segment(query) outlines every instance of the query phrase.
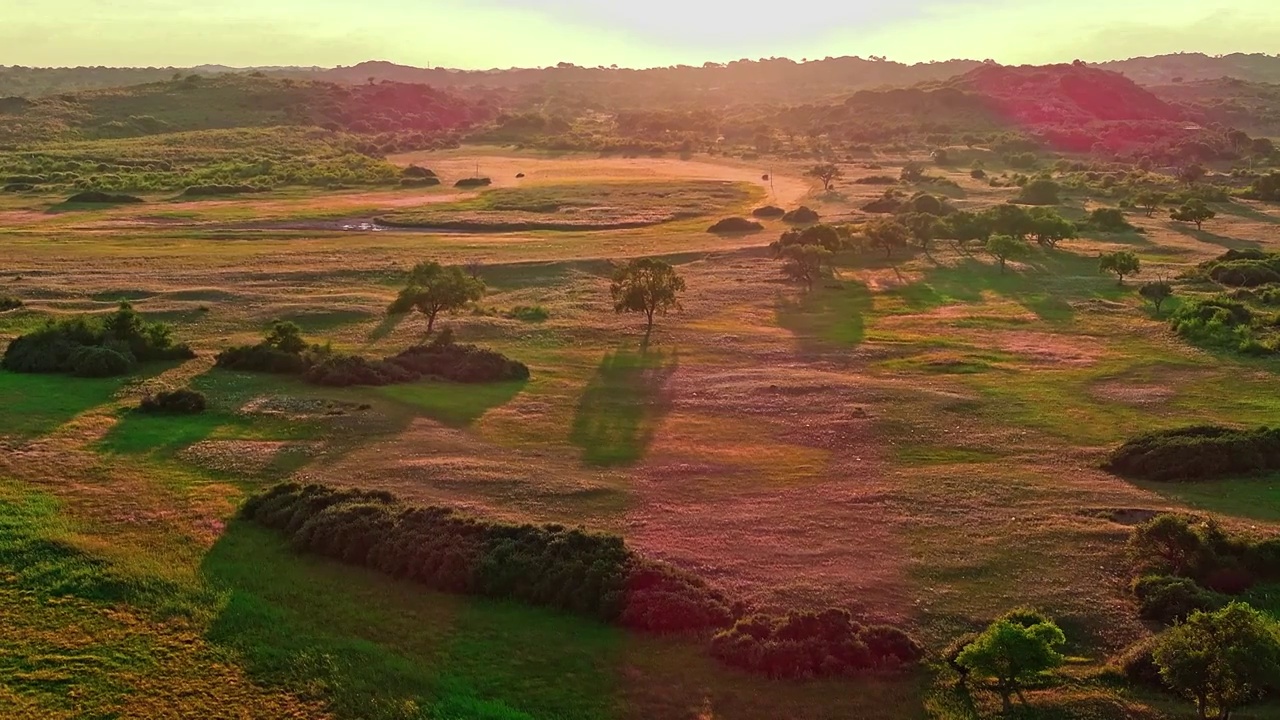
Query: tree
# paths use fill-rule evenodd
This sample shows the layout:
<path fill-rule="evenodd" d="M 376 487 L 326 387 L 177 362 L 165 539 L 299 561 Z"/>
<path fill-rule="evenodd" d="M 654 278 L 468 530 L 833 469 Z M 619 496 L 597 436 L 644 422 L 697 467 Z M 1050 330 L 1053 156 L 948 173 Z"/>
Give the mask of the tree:
<path fill-rule="evenodd" d="M 833 182 L 843 176 L 842 170 L 835 163 L 825 163 L 814 166 L 806 173 L 808 176 L 816 178 L 822 181 L 824 186 L 824 191 L 830 191 Z"/>
<path fill-rule="evenodd" d="M 917 182 L 924 178 L 924 167 L 919 163 L 913 161 L 907 163 L 903 168 L 900 174 L 900 179 L 906 182 Z"/>
<path fill-rule="evenodd" d="M 820 246 L 832 253 L 839 252 L 845 246 L 845 241 L 836 227 L 826 224 L 819 224 L 800 229 L 794 229 L 784 232 L 778 241 L 771 243 L 770 247 L 774 253 L 775 257 L 781 257 L 783 250 L 791 246 L 804 245 L 813 245 Z"/>
<path fill-rule="evenodd" d="M 1139 289 L 1139 294 L 1144 298 L 1152 302 L 1154 306 L 1156 314 L 1160 314 L 1162 303 L 1174 294 L 1174 292 L 1172 284 L 1162 279 L 1159 280 L 1145 283 Z"/>
<path fill-rule="evenodd" d="M 792 280 L 804 282 L 808 289 L 812 289 L 814 281 L 821 276 L 824 270 L 828 265 L 832 256 L 831 251 L 819 245 L 805 244 L 786 246 L 779 255 L 785 262 L 783 268 L 784 272 Z"/>
<path fill-rule="evenodd" d="M 1157 209 L 1167 200 L 1167 194 L 1162 192 L 1154 191 L 1147 191 L 1138 195 L 1134 202 L 1139 206 L 1143 208 L 1147 217 L 1152 217 Z"/>
<path fill-rule="evenodd" d="M 1030 214 L 1029 233 L 1040 245 L 1050 248 L 1055 248 L 1060 241 L 1078 237 L 1078 231 L 1076 225 L 1056 212 L 1041 208 L 1036 208 Z"/>
<path fill-rule="evenodd" d="M 993 623 L 975 640 L 962 650 L 955 662 L 968 669 L 973 676 L 993 679 L 996 692 L 1000 694 L 1005 711 L 1011 710 L 1011 697 L 1016 694 L 1026 704 L 1021 692 L 1024 684 L 1041 674 L 1062 664 L 1064 658 L 1057 649 L 1065 643 L 1065 636 L 1055 623 L 1047 621 L 1027 626 L 1002 618 Z"/>
<path fill-rule="evenodd" d="M 1177 170 L 1177 176 L 1179 180 L 1188 185 L 1193 184 L 1207 175 L 1207 171 L 1203 166 L 1193 163 L 1182 167 Z"/>
<path fill-rule="evenodd" d="M 1280 633 L 1271 619 L 1244 603 L 1234 602 L 1215 612 L 1194 611 L 1184 623 L 1170 628 L 1157 637 L 1153 651 L 1153 658 L 1165 683 L 1172 689 L 1195 703 L 1199 718 L 1229 720 L 1233 710 L 1261 696 L 1264 689 L 1280 683 Z"/>
<path fill-rule="evenodd" d="M 870 243 L 885 250 L 887 258 L 892 258 L 893 249 L 906 246 L 910 233 L 907 227 L 895 220 L 883 218 L 879 218 L 868 222 L 864 227 L 864 233 Z"/>
<path fill-rule="evenodd" d="M 907 229 L 909 233 L 926 255 L 931 258 L 932 241 L 935 237 L 940 218 L 933 214 L 925 212 L 912 212 L 901 216 L 900 221 Z"/>
<path fill-rule="evenodd" d="M 1171 219 L 1181 222 L 1194 222 L 1198 230 L 1201 230 L 1204 221 L 1212 219 L 1216 216 L 1216 212 L 1207 206 L 1203 199 L 1193 198 L 1185 203 L 1178 209 L 1171 211 L 1170 215 Z"/>
<path fill-rule="evenodd" d="M 1122 285 L 1125 276 L 1140 274 L 1140 259 L 1131 251 L 1118 251 L 1101 255 L 1099 261 L 1099 268 L 1102 273 L 1115 273 L 1118 277 L 1118 284 Z"/>
<path fill-rule="evenodd" d="M 610 290 L 616 313 L 643 312 L 647 320 L 645 336 L 646 342 L 651 334 L 655 314 L 665 315 L 670 309 L 679 307 L 677 296 L 686 289 L 685 282 L 668 263 L 652 258 L 634 259 L 618 268 L 613 276 Z"/>
<path fill-rule="evenodd" d="M 1003 275 L 1007 260 L 1020 258 L 1028 255 L 1029 249 L 1024 240 L 1002 234 L 997 234 L 991 236 L 986 243 L 985 249 L 999 261 L 1000 271 Z"/>
<path fill-rule="evenodd" d="M 294 322 L 275 320 L 264 339 L 263 344 L 288 354 L 298 354 L 307 348 L 307 344 L 302 335 L 302 328 Z"/>
<path fill-rule="evenodd" d="M 1009 235 L 1024 240 L 1031 234 L 1034 229 L 1033 219 L 1027 209 L 1013 204 L 1002 204 L 990 208 L 983 212 L 992 233 Z"/>
<path fill-rule="evenodd" d="M 1014 202 L 1030 205 L 1057 205 L 1060 201 L 1059 194 L 1061 186 L 1053 180 L 1046 178 L 1038 178 L 1027 183 L 1022 189 Z"/>
<path fill-rule="evenodd" d="M 388 309 L 389 314 L 399 314 L 416 310 L 427 318 L 427 336 L 433 332 L 435 321 L 440 312 L 453 312 L 483 297 L 485 289 L 483 281 L 470 276 L 460 267 L 445 267 L 434 261 L 418 263 L 411 271 L 408 283 Z"/>
<path fill-rule="evenodd" d="M 969 242 L 977 241 L 984 244 L 992 234 L 991 217 L 984 213 L 974 213 L 967 211 L 958 211 L 941 219 L 935 230 L 937 237 L 953 240 L 961 250 L 965 251 Z"/>

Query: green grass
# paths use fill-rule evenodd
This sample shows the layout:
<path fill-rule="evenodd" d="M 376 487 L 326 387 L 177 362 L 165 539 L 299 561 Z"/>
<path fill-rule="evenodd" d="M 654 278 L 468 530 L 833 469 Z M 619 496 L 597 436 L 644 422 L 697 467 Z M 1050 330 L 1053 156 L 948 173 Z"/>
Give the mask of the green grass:
<path fill-rule="evenodd" d="M 158 454 L 166 457 L 205 439 L 233 439 L 288 440 L 304 438 L 313 434 L 312 423 L 215 411 L 208 411 L 194 415 L 148 414 L 129 409 L 96 446 L 104 452 L 127 454 Z"/>
<path fill-rule="evenodd" d="M 452 427 L 465 427 L 474 423 L 490 410 L 503 405 L 510 401 L 526 387 L 528 381 L 512 381 L 496 383 L 466 384 L 435 381 L 377 388 L 377 392 L 390 399 L 409 405 L 430 417 Z"/>
<path fill-rule="evenodd" d="M 813 290 L 799 295 L 779 294 L 776 300 L 775 309 L 778 324 L 796 334 L 803 347 L 819 350 L 835 347 L 849 347 L 861 344 L 867 336 L 867 317 L 873 307 L 873 297 L 864 283 L 846 282 L 837 287 L 817 286 Z"/>
<path fill-rule="evenodd" d="M 1261 477 L 1190 483 L 1137 483 L 1142 487 L 1183 505 L 1194 511 L 1216 513 L 1263 522 L 1280 523 L 1280 474 L 1271 474 Z"/>
<path fill-rule="evenodd" d="M 663 396 L 665 385 L 678 366 L 678 356 L 672 351 L 637 351 L 621 346 L 603 357 L 593 377 L 581 395 L 571 426 L 570 441 L 582 451 L 584 460 L 588 465 L 603 466 L 629 465 L 639 460 L 649 446 L 660 420 L 665 414 L 668 402 Z"/>
<path fill-rule="evenodd" d="M 48 433 L 82 413 L 109 402 L 125 380 L 121 378 L 88 379 L 57 375 L 21 374 L 0 370 L 0 435 L 30 438 Z"/>

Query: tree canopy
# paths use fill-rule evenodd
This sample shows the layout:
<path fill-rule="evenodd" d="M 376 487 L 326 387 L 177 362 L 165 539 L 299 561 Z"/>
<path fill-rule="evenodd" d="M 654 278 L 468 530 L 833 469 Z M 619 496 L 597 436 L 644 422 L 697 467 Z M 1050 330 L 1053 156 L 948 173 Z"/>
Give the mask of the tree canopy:
<path fill-rule="evenodd" d="M 670 308 L 678 308 L 678 294 L 686 290 L 685 280 L 679 276 L 671 265 L 663 261 L 651 258 L 633 259 L 617 269 L 613 276 L 610 290 L 616 313 L 640 312 L 645 314 L 647 320 L 645 338 L 651 333 L 655 314 L 666 314 Z"/>
<path fill-rule="evenodd" d="M 1186 621 L 1167 630 L 1158 637 L 1153 652 L 1153 658 L 1165 683 L 1172 689 L 1195 703 L 1199 717 L 1228 720 L 1233 710 L 1258 698 L 1266 688 L 1280 683 L 1280 632 L 1271 619 L 1244 603 L 1234 602 L 1215 612 L 1194 612 Z"/>
<path fill-rule="evenodd" d="M 410 272 L 408 283 L 388 309 L 389 314 L 399 314 L 416 310 L 427 318 L 427 334 L 432 333 L 437 316 L 442 312 L 452 312 L 482 298 L 485 290 L 483 281 L 468 274 L 460 267 L 445 267 L 434 261 L 418 263 Z"/>
<path fill-rule="evenodd" d="M 1064 659 L 1058 650 L 1065 642 L 1065 636 L 1055 623 L 1047 620 L 1026 625 L 1003 617 L 993 623 L 971 643 L 962 650 L 956 660 L 957 664 L 967 669 L 973 677 L 994 679 L 994 688 L 1000 695 L 1006 712 L 1011 706 L 1011 697 L 1016 694 L 1021 695 L 1021 690 L 1025 683 L 1046 671 L 1061 665 Z"/>

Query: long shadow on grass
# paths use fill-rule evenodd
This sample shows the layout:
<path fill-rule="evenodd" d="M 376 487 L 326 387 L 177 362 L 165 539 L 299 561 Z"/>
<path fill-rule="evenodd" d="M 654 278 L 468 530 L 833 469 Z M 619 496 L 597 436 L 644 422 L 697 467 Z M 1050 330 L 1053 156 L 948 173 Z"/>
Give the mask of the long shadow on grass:
<path fill-rule="evenodd" d="M 1228 237 L 1204 230 L 1198 230 L 1194 226 L 1183 223 L 1172 223 L 1172 227 L 1178 232 L 1191 237 L 1201 242 L 1219 246 L 1229 249 L 1241 250 L 1246 249 L 1258 249 L 1262 247 L 1261 243 L 1254 241 Z"/>
<path fill-rule="evenodd" d="M 650 349 L 639 351 L 620 346 L 602 359 L 595 376 L 588 385 L 579 402 L 570 433 L 571 442 L 583 450 L 583 459 L 587 464 L 599 466 L 614 466 L 634 463 L 642 457 L 652 440 L 656 428 L 670 408 L 664 388 L 678 367 L 678 354 L 673 350 L 666 351 Z"/>
<path fill-rule="evenodd" d="M 453 427 L 466 427 L 473 424 L 492 409 L 506 404 L 523 390 L 528 381 L 524 380 L 479 384 L 464 384 L 430 380 L 414 384 L 389 386 L 377 389 L 380 393 L 394 400 L 407 404 L 446 425 Z"/>
<path fill-rule="evenodd" d="M 1224 213 L 1256 221 L 1274 224 L 1280 224 L 1280 216 L 1274 215 L 1260 211 L 1248 205 L 1241 203 L 1234 202 L 1221 205 Z"/>
<path fill-rule="evenodd" d="M 133 376 L 110 378 L 80 378 L 59 374 L 36 374 L 16 373 L 0 370 L 0 436 L 35 437 L 49 433 L 83 413 L 111 401 L 118 390 L 128 381 L 135 381 L 155 376 L 174 365 L 152 363 Z"/>
<path fill-rule="evenodd" d="M 201 575 L 227 598 L 206 636 L 210 641 L 235 650 L 249 676 L 260 683 L 284 687 L 311 698 L 326 700 L 339 717 L 390 719 L 430 717 L 484 720 L 529 720 L 554 717 L 587 720 L 610 717 L 615 705 L 614 674 L 606 660 L 622 640 L 621 631 L 588 621 L 517 604 L 441 594 L 361 568 L 291 553 L 278 535 L 248 523 L 233 521 L 201 563 Z"/>
<path fill-rule="evenodd" d="M 863 343 L 866 331 L 866 314 L 872 309 L 872 297 L 866 285 L 859 282 L 848 282 L 835 285 L 820 285 L 799 295 L 779 293 L 774 304 L 778 325 L 794 333 L 803 350 L 810 352 L 828 351 L 834 348 L 853 347 Z"/>

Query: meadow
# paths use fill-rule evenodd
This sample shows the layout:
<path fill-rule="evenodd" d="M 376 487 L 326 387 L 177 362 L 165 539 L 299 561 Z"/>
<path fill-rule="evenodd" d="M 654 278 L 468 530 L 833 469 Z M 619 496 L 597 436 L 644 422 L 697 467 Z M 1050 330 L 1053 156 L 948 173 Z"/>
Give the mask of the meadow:
<path fill-rule="evenodd" d="M 859 220 L 884 187 L 854 182 L 925 158 L 882 154 L 825 193 L 801 161 L 632 159 L 471 147 L 391 156 L 387 166 L 425 165 L 446 179 L 442 188 L 281 189 L 217 201 L 174 200 L 165 171 L 116 189 L 156 190 L 145 205 L 59 208 L 59 192 L 0 194 L 1 293 L 22 298 L 24 307 L 0 313 L 0 335 L 16 336 L 51 318 L 110 310 L 123 299 L 194 347 L 197 359 L 150 366 L 125 380 L 0 374 L 0 602 L 5 629 L 0 716 L 522 719 L 686 718 L 731 720 L 990 717 L 1000 705 L 994 695 L 957 693 L 942 669 L 852 680 L 772 681 L 720 666 L 695 644 L 642 635 L 542 609 L 441 593 L 290 550 L 276 535 L 234 517 L 243 497 L 285 478 L 391 491 L 404 499 L 516 522 L 556 522 L 618 533 L 642 553 L 695 571 L 761 609 L 844 607 L 864 619 L 907 626 L 933 654 L 1011 607 L 1033 605 L 1056 618 L 1070 641 L 1061 683 L 1028 691 L 1031 718 L 1193 718 L 1178 699 L 1105 682 L 1096 671 L 1148 630 L 1135 613 L 1124 546 L 1135 517 L 1164 510 L 1194 511 L 1256 534 L 1280 529 L 1277 477 L 1181 484 L 1132 483 L 1098 469 L 1105 452 L 1137 432 L 1200 423 L 1271 424 L 1280 408 L 1273 386 L 1280 361 L 1199 348 L 1172 333 L 1165 317 L 1199 291 L 1187 286 L 1157 315 L 1135 289 L 1142 279 L 1174 277 L 1233 248 L 1276 249 L 1277 206 L 1248 200 L 1225 205 L 1203 229 L 1127 211 L 1135 232 L 1085 234 L 999 268 L 989 256 L 939 243 L 930 252 L 844 254 L 812 291 L 786 281 L 766 246 L 789 226 L 773 219 L 755 236 L 710 235 L 710 223 L 766 204 L 812 207 L 828 222 Z M 436 382 L 340 390 L 212 367 L 219 349 L 256 341 L 274 319 L 295 321 L 310 340 L 381 357 L 423 340 L 423 320 L 384 313 L 412 265 L 426 259 L 475 268 L 489 289 L 473 309 L 441 318 L 459 336 L 529 364 L 531 380 L 473 387 Z M 642 320 L 614 313 L 608 291 L 614 260 L 645 256 L 668 260 L 688 282 L 679 312 L 660 318 L 647 345 Z M 494 212 L 516 224 L 569 207 L 625 227 L 602 232 L 561 224 L 453 232 L 425 229 L 341 230 L 343 223 L 387 216 L 419 224 Z M 1018 188 L 992 186 L 958 167 L 929 167 L 952 205 L 970 211 L 1005 203 Z M 155 419 L 130 410 L 145 393 L 164 387 L 202 390 L 213 406 L 200 416 Z M 1134 250 L 1144 270 L 1122 285 L 1098 270 L 1099 253 Z M 1101 203 L 1068 193 L 1062 211 L 1077 219 Z M 452 180 L 478 175 L 494 179 L 490 189 L 455 190 Z M 1280 717 L 1264 705 L 1238 717 Z M 520 308 L 543 307 L 546 317 L 523 318 Z"/>

